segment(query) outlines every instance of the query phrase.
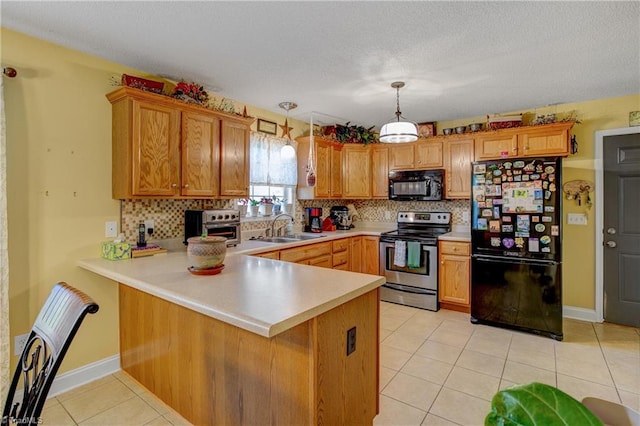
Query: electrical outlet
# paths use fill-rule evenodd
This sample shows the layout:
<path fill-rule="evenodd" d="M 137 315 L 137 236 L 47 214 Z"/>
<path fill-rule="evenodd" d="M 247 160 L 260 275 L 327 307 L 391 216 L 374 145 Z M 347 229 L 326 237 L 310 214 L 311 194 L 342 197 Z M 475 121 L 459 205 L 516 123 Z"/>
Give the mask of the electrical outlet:
<path fill-rule="evenodd" d="M 105 222 L 105 237 L 109 238 L 113 238 L 117 237 L 117 222 L 113 221 L 109 221 Z"/>
<path fill-rule="evenodd" d="M 22 352 L 24 348 L 27 343 L 27 340 L 29 336 L 29 333 L 26 334 L 18 335 L 14 337 L 14 355 L 21 355 Z"/>
<path fill-rule="evenodd" d="M 353 327 L 347 331 L 347 348 L 346 352 L 347 356 L 354 352 L 356 349 L 356 328 L 355 326 Z"/>
<path fill-rule="evenodd" d="M 465 222 L 469 222 L 470 220 L 470 212 L 468 211 L 463 211 L 462 214 L 462 221 Z"/>
<path fill-rule="evenodd" d="M 154 229 L 155 227 L 154 220 L 145 220 L 144 222 L 146 230 L 148 231 L 150 229 Z"/>

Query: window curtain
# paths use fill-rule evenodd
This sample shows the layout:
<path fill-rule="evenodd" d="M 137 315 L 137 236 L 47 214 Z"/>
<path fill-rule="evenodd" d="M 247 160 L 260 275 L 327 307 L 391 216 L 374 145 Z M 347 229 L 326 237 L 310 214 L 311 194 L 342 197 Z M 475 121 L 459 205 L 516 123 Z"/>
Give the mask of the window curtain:
<path fill-rule="evenodd" d="M 251 132 L 250 137 L 250 183 L 256 185 L 297 185 L 297 159 L 295 158 L 288 160 L 282 159 L 280 153 L 283 146 L 288 142 L 297 150 L 297 142 L 286 139 L 273 136 L 258 132 Z"/>
<path fill-rule="evenodd" d="M 8 235 L 7 214 L 6 162 L 6 147 L 5 116 L 3 90 L 3 76 L 0 75 L 0 400 L 4 405 L 9 386 L 10 346 L 9 311 Z"/>

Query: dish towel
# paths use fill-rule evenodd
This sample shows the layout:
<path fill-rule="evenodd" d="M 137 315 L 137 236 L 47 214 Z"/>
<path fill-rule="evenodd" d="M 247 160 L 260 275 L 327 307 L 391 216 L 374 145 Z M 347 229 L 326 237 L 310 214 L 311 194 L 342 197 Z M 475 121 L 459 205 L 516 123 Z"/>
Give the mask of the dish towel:
<path fill-rule="evenodd" d="M 407 264 L 408 268 L 412 269 L 416 269 L 420 268 L 420 248 L 421 246 L 419 242 L 411 241 L 407 243 Z"/>
<path fill-rule="evenodd" d="M 394 266 L 405 267 L 406 263 L 406 249 L 407 245 L 405 241 L 395 240 L 394 262 Z"/>

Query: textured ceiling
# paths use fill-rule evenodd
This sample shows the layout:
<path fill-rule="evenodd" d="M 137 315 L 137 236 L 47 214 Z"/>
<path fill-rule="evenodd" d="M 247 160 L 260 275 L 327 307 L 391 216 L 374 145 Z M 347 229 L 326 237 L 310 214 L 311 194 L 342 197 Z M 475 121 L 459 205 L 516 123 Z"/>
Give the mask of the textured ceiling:
<path fill-rule="evenodd" d="M 4 0 L 0 1 L 2 26 L 154 74 L 199 82 L 220 95 L 282 114 L 277 103 L 292 100 L 300 106 L 289 115 L 308 121 L 311 110 L 337 118 L 314 115 L 314 120 L 327 123 L 345 121 L 377 128 L 394 117 L 396 94 L 389 84 L 399 79 L 407 83 L 400 93 L 400 106 L 405 118 L 418 122 L 454 119 L 519 110 L 529 110 L 551 104 L 574 102 L 640 93 L 640 1 L 627 2 L 231 2 L 29 2 Z"/>

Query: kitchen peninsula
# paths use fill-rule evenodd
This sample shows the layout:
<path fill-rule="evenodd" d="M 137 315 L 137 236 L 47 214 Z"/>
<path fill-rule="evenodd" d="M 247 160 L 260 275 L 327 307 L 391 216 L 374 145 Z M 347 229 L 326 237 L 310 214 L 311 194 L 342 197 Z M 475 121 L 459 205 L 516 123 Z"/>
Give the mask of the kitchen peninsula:
<path fill-rule="evenodd" d="M 227 254 L 223 273 L 213 276 L 197 276 L 189 273 L 186 252 L 176 252 L 144 258 L 116 261 L 93 259 L 78 261 L 81 267 L 118 282 L 120 314 L 120 352 L 121 368 L 194 424 L 371 424 L 378 411 L 379 319 L 379 286 L 385 282 L 382 277 L 315 267 L 232 253 Z M 355 334 L 352 344 L 348 343 L 348 334 Z"/>

